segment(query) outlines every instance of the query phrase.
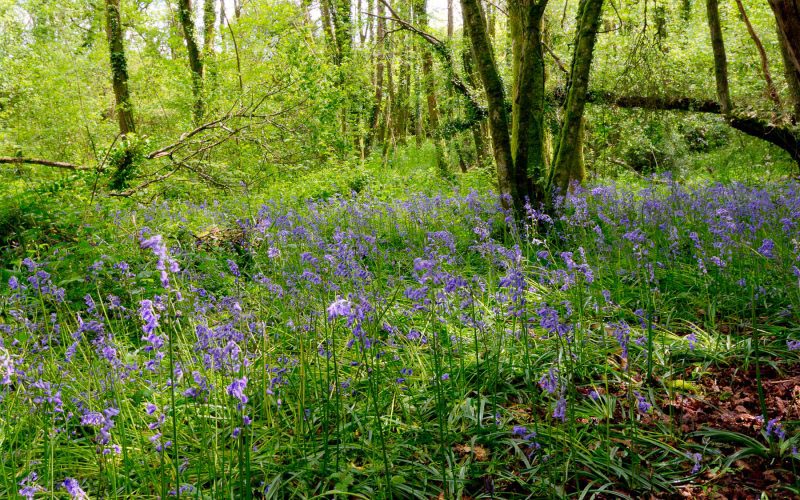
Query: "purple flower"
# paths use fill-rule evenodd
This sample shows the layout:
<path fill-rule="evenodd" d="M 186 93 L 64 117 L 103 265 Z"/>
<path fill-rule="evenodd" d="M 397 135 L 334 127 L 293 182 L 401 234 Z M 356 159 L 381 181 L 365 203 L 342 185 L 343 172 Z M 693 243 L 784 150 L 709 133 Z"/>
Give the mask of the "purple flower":
<path fill-rule="evenodd" d="M 237 278 L 240 277 L 240 271 L 238 265 L 232 260 L 228 259 L 227 262 L 228 267 L 230 272 L 233 276 Z"/>
<path fill-rule="evenodd" d="M 351 302 L 345 299 L 339 299 L 330 304 L 330 305 L 327 309 L 328 315 L 328 319 L 332 320 L 338 317 L 349 317 L 353 314 Z"/>
<path fill-rule="evenodd" d="M 81 420 L 81 424 L 88 426 L 99 427 L 103 425 L 105 421 L 105 418 L 103 414 L 99 412 L 88 412 L 83 415 Z"/>
<path fill-rule="evenodd" d="M 767 238 L 762 241 L 762 244 L 758 251 L 761 254 L 765 257 L 769 259 L 773 259 L 775 257 L 773 252 L 775 244 L 773 240 Z"/>
<path fill-rule="evenodd" d="M 81 488 L 77 480 L 68 476 L 61 484 L 68 493 L 72 499 L 83 500 L 88 500 L 88 495 Z"/>
<path fill-rule="evenodd" d="M 628 347 L 630 339 L 630 328 L 625 321 L 619 321 L 621 322 L 610 324 L 611 332 L 622 349 L 622 357 L 627 359 L 628 355 Z"/>
<path fill-rule="evenodd" d="M 45 491 L 43 487 L 37 484 L 38 476 L 37 472 L 31 472 L 28 476 L 23 479 L 19 484 L 22 488 L 19 490 L 19 494 L 28 500 L 30 500 L 34 498 L 37 492 Z"/>
<path fill-rule="evenodd" d="M 688 458 L 694 461 L 693 467 L 689 473 L 693 475 L 696 474 L 701 470 L 701 466 L 702 456 L 700 453 L 695 453 L 691 454 L 687 454 Z"/>
<path fill-rule="evenodd" d="M 562 395 L 556 403 L 553 413 L 553 418 L 556 418 L 562 420 L 562 422 L 566 421 L 566 405 L 567 405 L 565 397 Z"/>
<path fill-rule="evenodd" d="M 643 414 L 647 414 L 651 409 L 652 405 L 648 403 L 645 397 L 638 391 L 633 391 L 637 399 L 637 405 L 638 411 Z"/>
<path fill-rule="evenodd" d="M 140 300 L 140 307 L 139 311 L 141 318 L 144 322 L 142 328 L 145 334 L 150 335 L 159 325 L 158 321 L 159 317 L 154 311 L 152 301 L 148 299 Z"/>
<path fill-rule="evenodd" d="M 786 438 L 786 433 L 782 426 L 780 422 L 780 417 L 774 418 L 768 421 L 766 428 L 766 435 L 771 436 L 773 435 L 782 441 Z"/>
<path fill-rule="evenodd" d="M 558 370 L 554 368 L 551 368 L 548 373 L 542 376 L 539 382 L 539 386 L 543 389 L 552 394 L 556 391 L 558 383 Z"/>
<path fill-rule="evenodd" d="M 240 379 L 236 379 L 227 387 L 227 391 L 230 396 L 240 401 L 239 405 L 240 407 L 248 402 L 248 397 L 244 394 L 244 390 L 246 389 L 248 381 L 247 377 L 243 377 Z"/>

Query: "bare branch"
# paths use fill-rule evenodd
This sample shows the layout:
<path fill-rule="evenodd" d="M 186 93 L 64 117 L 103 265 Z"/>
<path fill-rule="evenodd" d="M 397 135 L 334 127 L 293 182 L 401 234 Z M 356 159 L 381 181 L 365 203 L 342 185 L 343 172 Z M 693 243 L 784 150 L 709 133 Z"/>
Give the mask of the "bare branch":
<path fill-rule="evenodd" d="M 554 60 L 558 66 L 560 70 L 566 74 L 569 74 L 569 71 L 561 60 L 548 44 L 542 42 L 542 44 L 548 53 Z"/>
<path fill-rule="evenodd" d="M 19 157 L 6 157 L 0 156 L 0 164 L 33 164 L 53 167 L 75 171 L 81 171 L 90 170 L 89 167 L 74 164 L 65 162 L 54 161 L 43 159 Z"/>

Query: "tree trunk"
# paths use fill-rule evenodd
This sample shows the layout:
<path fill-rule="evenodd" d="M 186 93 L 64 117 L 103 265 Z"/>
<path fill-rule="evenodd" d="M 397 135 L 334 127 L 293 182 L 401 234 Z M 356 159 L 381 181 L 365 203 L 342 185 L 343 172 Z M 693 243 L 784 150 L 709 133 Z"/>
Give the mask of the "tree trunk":
<path fill-rule="evenodd" d="M 433 76 L 433 57 L 430 48 L 426 45 L 421 46 L 422 66 L 422 71 L 427 103 L 428 119 L 428 128 L 427 133 L 428 137 L 434 137 L 437 133 L 439 122 L 439 118 L 438 105 L 435 90 L 435 82 Z M 414 16 L 420 29 L 424 31 L 428 29 L 427 0 L 415 0 L 414 5 Z"/>
<path fill-rule="evenodd" d="M 564 120 L 560 132 L 551 173 L 554 188 L 558 189 L 561 194 L 565 193 L 572 181 L 582 182 L 585 176 L 583 160 L 583 149 L 584 111 L 588 89 L 590 72 L 597 32 L 600 22 L 603 0 L 582 0 L 580 4 L 575 42 L 567 91 L 566 103 L 564 107 Z"/>
<path fill-rule="evenodd" d="M 795 123 L 800 121 L 800 65 L 796 64 L 792 57 L 791 44 L 787 39 L 777 19 L 778 11 L 774 11 L 776 16 L 776 27 L 784 68 L 784 73 L 787 81 L 792 107 L 792 118 Z M 800 47 L 796 50 L 800 53 Z"/>
<path fill-rule="evenodd" d="M 107 22 L 106 31 L 109 48 L 112 77 L 112 83 L 116 104 L 116 111 L 121 136 L 124 136 L 135 131 L 131 99 L 129 94 L 127 65 L 123 42 L 123 33 L 120 16 L 120 0 L 106 0 L 106 18 Z"/>
<path fill-rule="evenodd" d="M 397 40 L 396 46 L 399 53 L 399 66 L 396 78 L 396 90 L 393 100 L 393 111 L 394 115 L 392 119 L 394 126 L 394 131 L 393 135 L 396 142 L 403 144 L 405 141 L 410 115 L 409 105 L 410 99 L 410 83 L 411 67 L 408 60 L 408 55 L 414 49 L 409 49 L 408 45 L 405 41 L 405 37 L 401 35 Z"/>
<path fill-rule="evenodd" d="M 331 4 L 329 7 L 332 18 L 333 26 L 335 34 L 337 53 L 337 65 L 339 65 L 350 56 L 352 48 L 353 28 L 351 9 L 351 0 L 329 0 Z"/>
<path fill-rule="evenodd" d="M 203 56 L 206 61 L 210 58 L 213 53 L 213 46 L 217 19 L 216 18 L 215 0 L 204 0 L 204 14 L 203 18 L 204 28 L 204 45 Z"/>
<path fill-rule="evenodd" d="M 202 121 L 204 110 L 204 106 L 202 93 L 203 75 L 203 66 L 194 32 L 195 28 L 193 16 L 193 12 L 190 0 L 178 0 L 178 16 L 182 29 L 184 40 L 188 55 L 189 65 L 192 75 L 192 88 L 194 100 L 193 113 L 193 117 L 196 124 L 198 124 Z"/>
<path fill-rule="evenodd" d="M 370 130 L 368 131 L 366 149 L 369 151 L 377 133 L 377 141 L 380 142 L 384 139 L 380 133 L 380 124 L 381 108 L 383 97 L 384 62 L 385 32 L 385 9 L 383 4 L 378 2 L 377 39 L 377 45 L 375 69 L 375 90 L 371 120 L 370 121 Z"/>
<path fill-rule="evenodd" d="M 511 145 L 514 164 L 514 184 L 535 203 L 544 200 L 546 171 L 544 136 L 545 73 L 542 40 L 542 23 L 546 2 L 536 2 L 532 0 L 521 0 L 509 5 L 509 19 L 512 41 L 513 102 L 511 126 Z"/>
<path fill-rule="evenodd" d="M 505 105 L 503 85 L 493 55 L 481 9 L 478 0 L 461 0 L 464 29 L 469 37 L 476 66 L 484 86 L 488 105 L 488 122 L 494 148 L 494 154 L 498 179 L 498 186 L 501 196 L 501 202 L 507 209 L 519 205 L 522 201 L 522 194 L 524 187 L 515 185 L 512 176 L 514 167 L 509 130 L 509 120 Z"/>
<path fill-rule="evenodd" d="M 800 72 L 800 0 L 768 0 L 775 16 L 778 29 L 786 43 L 787 56 L 797 71 Z"/>
<path fill-rule="evenodd" d="M 761 138 L 784 149 L 800 167 L 800 134 L 791 128 L 779 125 L 754 117 L 736 114 L 733 110 L 728 87 L 726 55 L 720 26 L 717 0 L 707 0 L 708 21 L 712 36 L 712 47 L 714 54 L 715 74 L 718 97 L 722 114 L 726 121 L 733 127 L 750 135 Z M 778 24 L 784 34 L 792 33 L 792 20 L 780 20 L 778 12 L 783 12 L 786 8 L 799 7 L 797 0 L 788 0 L 780 5 L 784 10 L 776 9 L 774 0 L 770 0 L 778 20 Z M 794 40 L 787 35 L 790 57 L 793 53 L 793 46 L 800 45 L 800 40 Z M 800 27 L 800 17 L 795 20 Z M 795 10 L 794 13 L 800 13 L 800 10 Z"/>
<path fill-rule="evenodd" d="M 486 143 L 483 124 L 486 120 L 474 120 L 470 126 L 472 133 L 476 156 L 475 157 L 478 165 L 483 165 L 487 155 Z M 471 59 L 471 53 L 469 49 L 465 49 L 462 54 L 462 61 L 467 81 L 472 88 L 478 88 L 478 83 Z M 465 45 L 469 45 L 469 41 L 465 40 Z M 468 35 L 464 34 L 465 39 Z"/>
<path fill-rule="evenodd" d="M 453 0 L 447 0 L 447 35 L 448 41 L 452 40 L 454 28 L 454 21 Z"/>
<path fill-rule="evenodd" d="M 717 97 L 720 103 L 722 114 L 726 115 L 731 111 L 732 107 L 729 90 L 727 66 L 727 60 L 722 33 L 719 15 L 718 4 L 718 0 L 706 0 L 707 17 L 711 36 L 711 40 L 714 62 L 716 89 Z"/>
<path fill-rule="evenodd" d="M 321 21 L 328 48 L 334 62 L 338 62 L 336 36 L 334 32 L 332 17 L 329 0 L 320 0 L 320 9 Z"/>
<path fill-rule="evenodd" d="M 592 91 L 587 96 L 588 102 L 625 108 L 638 108 L 650 110 L 697 112 L 702 113 L 722 114 L 721 105 L 717 102 L 684 97 L 638 96 L 617 96 L 608 92 Z M 766 141 L 782 149 L 789 154 L 792 159 L 800 164 L 800 131 L 795 127 L 771 122 L 755 117 L 744 115 L 739 115 L 732 112 L 722 116 L 730 126 L 753 137 Z"/>

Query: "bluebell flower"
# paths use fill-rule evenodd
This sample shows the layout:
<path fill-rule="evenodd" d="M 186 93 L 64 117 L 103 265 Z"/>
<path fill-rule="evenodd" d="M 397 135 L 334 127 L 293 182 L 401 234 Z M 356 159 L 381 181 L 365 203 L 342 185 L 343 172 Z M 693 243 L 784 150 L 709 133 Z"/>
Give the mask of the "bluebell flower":
<path fill-rule="evenodd" d="M 236 379 L 227 387 L 227 391 L 230 396 L 235 398 L 240 401 L 240 406 L 246 404 L 248 401 L 248 397 L 244 393 L 245 388 L 246 390 L 248 380 L 246 376 L 240 379 Z"/>
<path fill-rule="evenodd" d="M 68 477 L 62 482 L 62 485 L 72 499 L 79 500 L 88 500 L 89 497 L 81 487 L 76 479 Z"/>
<path fill-rule="evenodd" d="M 556 390 L 558 386 L 558 370 L 554 368 L 550 368 L 549 372 L 541 377 L 539 383 L 540 387 L 547 391 L 548 393 L 553 394 Z"/>
<path fill-rule="evenodd" d="M 700 453 L 694 453 L 690 454 L 687 454 L 688 458 L 694 461 L 693 466 L 690 472 L 692 475 L 696 474 L 701 470 L 701 466 L 702 456 Z"/>
<path fill-rule="evenodd" d="M 780 416 L 769 420 L 766 427 L 765 431 L 767 436 L 774 436 L 783 441 L 786 437 L 786 433 L 782 426 L 780 422 Z"/>
<path fill-rule="evenodd" d="M 352 306 L 351 302 L 345 299 L 339 299 L 330 304 L 327 310 L 329 320 L 332 320 L 338 317 L 348 317 L 352 315 Z"/>
<path fill-rule="evenodd" d="M 553 417 L 561 420 L 562 422 L 566 421 L 566 408 L 567 404 L 565 396 L 562 395 L 558 400 L 554 409 L 553 413 Z"/>
<path fill-rule="evenodd" d="M 652 406 L 640 392 L 634 390 L 634 394 L 637 399 L 637 410 L 643 414 L 647 414 L 650 410 Z"/>
<path fill-rule="evenodd" d="M 760 254 L 769 259 L 773 259 L 775 257 L 773 252 L 775 245 L 774 241 L 768 238 L 767 239 L 763 239 L 762 243 L 758 251 Z"/>

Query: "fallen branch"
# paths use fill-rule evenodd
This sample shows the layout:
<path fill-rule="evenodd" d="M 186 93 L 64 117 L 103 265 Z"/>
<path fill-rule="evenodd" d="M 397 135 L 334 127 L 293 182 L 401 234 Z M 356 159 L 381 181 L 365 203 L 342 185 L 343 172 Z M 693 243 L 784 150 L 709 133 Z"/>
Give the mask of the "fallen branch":
<path fill-rule="evenodd" d="M 6 157 L 0 156 L 0 164 L 33 164 L 53 167 L 76 171 L 81 171 L 90 170 L 89 167 L 74 164 L 65 162 L 54 161 L 43 159 L 19 157 Z"/>
<path fill-rule="evenodd" d="M 587 96 L 587 102 L 595 104 L 601 104 L 615 106 L 625 108 L 637 108 L 654 110 L 690 111 L 691 112 L 721 114 L 721 108 L 719 103 L 713 100 L 709 100 L 686 97 L 637 96 L 625 96 L 603 91 L 590 91 Z M 556 96 L 557 100 L 564 99 Z"/>
<path fill-rule="evenodd" d="M 587 101 L 595 104 L 616 106 L 624 108 L 637 108 L 651 110 L 663 110 L 708 113 L 721 115 L 729 126 L 746 134 L 766 141 L 786 151 L 794 161 L 800 165 L 800 128 L 785 124 L 778 124 L 735 109 L 724 115 L 720 105 L 717 101 L 681 97 L 635 96 L 621 96 L 602 91 L 589 91 Z M 557 94 L 552 97 L 557 101 L 563 100 L 563 96 Z"/>

